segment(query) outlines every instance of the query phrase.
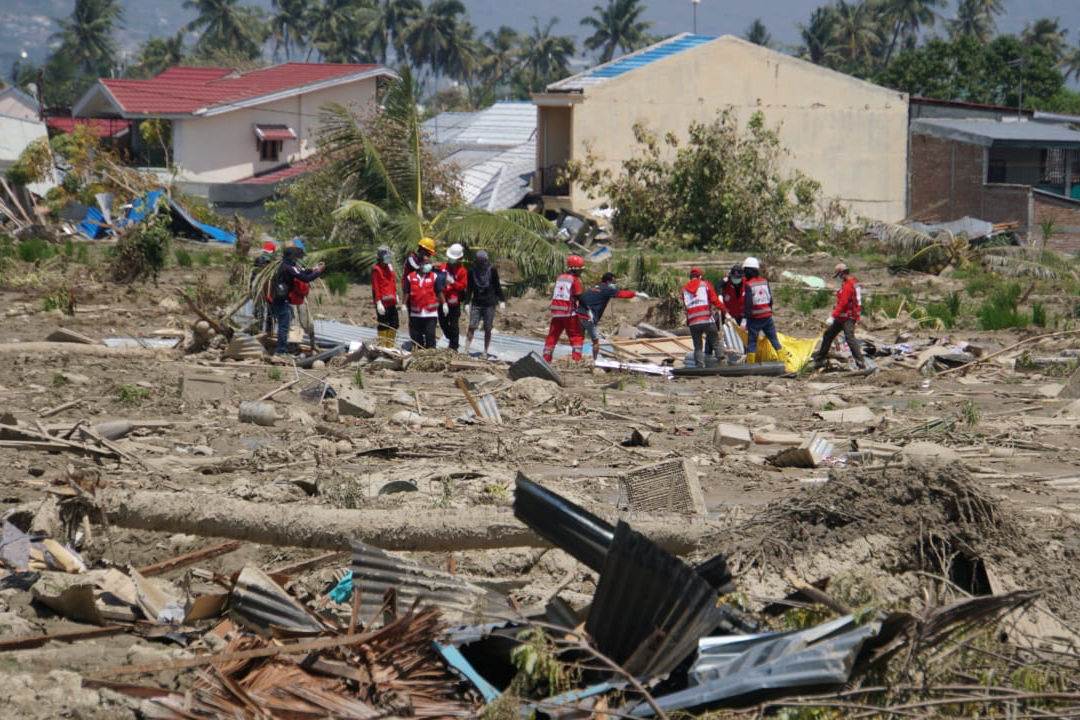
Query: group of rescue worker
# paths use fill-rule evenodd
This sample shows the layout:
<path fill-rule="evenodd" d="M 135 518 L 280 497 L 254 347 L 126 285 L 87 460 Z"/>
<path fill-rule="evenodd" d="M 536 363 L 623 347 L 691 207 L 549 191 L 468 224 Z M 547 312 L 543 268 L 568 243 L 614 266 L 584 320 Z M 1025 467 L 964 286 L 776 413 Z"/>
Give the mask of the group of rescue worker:
<path fill-rule="evenodd" d="M 506 302 L 497 269 L 485 251 L 477 251 L 468 267 L 464 262 L 465 250 L 459 243 L 448 246 L 445 262 L 435 264 L 436 242 L 425 236 L 405 259 L 400 285 L 389 248 L 379 247 L 370 280 L 380 345 L 393 347 L 400 324 L 399 305 L 407 312 L 409 336 L 415 349 L 436 347 L 436 328 L 440 328 L 451 350 L 460 350 L 460 323 L 463 310 L 467 318 L 466 352 L 470 351 L 477 328 L 484 326 L 484 355 L 490 357 L 496 308 L 505 309 Z M 680 290 L 692 343 L 694 367 L 706 367 L 706 355 L 719 364 L 728 361 L 719 332 L 729 318 L 746 331 L 745 357 L 729 359 L 755 363 L 759 338 L 763 334 L 778 355 L 783 349 L 774 323 L 772 290 L 757 258 L 748 256 L 741 265 L 733 265 L 717 290 L 698 268 L 691 268 L 689 280 Z M 605 273 L 598 283 L 586 289 L 581 278 L 586 263 L 580 255 L 569 255 L 563 272 L 556 278 L 549 305 L 549 326 L 542 356 L 550 362 L 562 335 L 567 335 L 573 361 L 582 361 L 586 335 L 590 340 L 593 359 L 597 360 L 602 339 L 598 327 L 611 299 L 649 298 L 645 293 L 619 288 L 613 273 Z M 306 251 L 302 240 L 296 237 L 284 250 L 283 260 L 266 294 L 269 307 L 267 331 L 272 320 L 278 324 L 276 353 L 285 353 L 292 306 L 303 304 L 309 285 L 326 271 L 323 262 L 307 270 L 301 263 Z M 856 364 L 862 370 L 867 365 L 854 331 L 861 315 L 862 287 L 843 262 L 834 267 L 834 277 L 841 281 L 835 304 L 814 360 L 815 367 L 824 366 L 834 341 L 842 332 Z M 256 267 L 266 263 L 277 248 L 272 242 L 265 245 Z"/>

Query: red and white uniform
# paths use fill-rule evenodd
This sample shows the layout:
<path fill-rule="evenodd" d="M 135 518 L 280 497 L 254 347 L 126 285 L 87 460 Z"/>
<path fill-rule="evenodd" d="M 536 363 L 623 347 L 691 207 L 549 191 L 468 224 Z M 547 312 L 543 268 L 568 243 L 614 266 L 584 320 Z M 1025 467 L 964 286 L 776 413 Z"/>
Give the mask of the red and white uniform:
<path fill-rule="evenodd" d="M 721 299 L 727 312 L 736 322 L 740 322 L 744 316 L 745 287 L 744 283 L 735 284 L 733 283 L 728 283 L 723 286 L 721 294 Z"/>
<path fill-rule="evenodd" d="M 468 287 L 468 273 L 465 267 L 459 263 L 455 268 L 451 268 L 449 263 L 444 263 L 439 266 L 439 271 L 445 274 L 445 285 L 443 289 L 445 300 L 449 306 L 454 306 L 459 305 Z"/>
<path fill-rule="evenodd" d="M 574 317 L 577 307 L 577 300 L 584 292 L 583 284 L 578 276 L 571 273 L 562 273 L 556 280 L 549 309 L 552 318 Z"/>
<path fill-rule="evenodd" d="M 838 322 L 844 322 L 848 320 L 852 320 L 857 323 L 861 316 L 861 286 L 854 276 L 848 275 L 836 294 L 836 304 L 832 313 L 833 319 Z"/>
<path fill-rule="evenodd" d="M 381 301 L 385 307 L 390 308 L 396 306 L 397 281 L 396 274 L 390 265 L 376 264 L 372 269 L 371 281 L 372 285 L 373 301 L 377 302 Z"/>
<path fill-rule="evenodd" d="M 749 318 L 757 320 L 770 318 L 773 314 L 771 289 L 766 279 L 760 276 L 744 280 L 746 298 L 745 303 Z"/>
<path fill-rule="evenodd" d="M 724 305 L 717 295 L 711 283 L 706 279 L 694 277 L 682 289 L 682 296 L 687 318 L 687 322 L 689 326 L 704 324 L 713 322 L 713 309 L 724 310 Z"/>
<path fill-rule="evenodd" d="M 412 271 L 406 277 L 409 296 L 408 300 L 410 316 L 424 318 L 433 318 L 438 316 L 438 299 L 436 289 L 436 274 L 432 272 L 425 275 Z"/>

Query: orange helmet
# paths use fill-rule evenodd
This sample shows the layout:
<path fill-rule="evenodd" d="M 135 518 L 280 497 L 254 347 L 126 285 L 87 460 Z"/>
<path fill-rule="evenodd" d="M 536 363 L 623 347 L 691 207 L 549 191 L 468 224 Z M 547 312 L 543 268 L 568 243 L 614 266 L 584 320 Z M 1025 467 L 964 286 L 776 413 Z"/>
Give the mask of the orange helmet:
<path fill-rule="evenodd" d="M 573 269 L 583 269 L 585 266 L 585 262 L 583 258 L 578 255 L 570 255 L 567 259 L 566 264 L 568 268 Z"/>

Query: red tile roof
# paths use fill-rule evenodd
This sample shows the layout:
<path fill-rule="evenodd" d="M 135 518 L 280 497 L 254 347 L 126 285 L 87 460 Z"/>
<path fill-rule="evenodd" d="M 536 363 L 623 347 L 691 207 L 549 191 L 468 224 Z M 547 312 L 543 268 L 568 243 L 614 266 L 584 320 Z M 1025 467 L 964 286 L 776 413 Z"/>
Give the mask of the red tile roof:
<path fill-rule="evenodd" d="M 267 185 L 298 177 L 316 169 L 316 165 L 310 160 L 302 160 L 290 166 L 288 166 L 266 173 L 249 177 L 236 181 L 236 184 L 257 185 Z"/>
<path fill-rule="evenodd" d="M 255 124 L 255 135 L 260 139 L 266 141 L 288 141 L 297 139 L 297 135 L 289 126 L 282 124 Z"/>
<path fill-rule="evenodd" d="M 119 119 L 100 119 L 78 118 L 56 116 L 46 118 L 46 124 L 48 128 L 63 133 L 71 133 L 77 126 L 86 125 L 91 127 L 97 137 L 102 138 L 119 136 L 130 129 L 131 121 Z"/>
<path fill-rule="evenodd" d="M 271 67 L 240 73 L 228 68 L 172 67 L 149 80 L 115 79 L 101 79 L 100 83 L 106 88 L 124 112 L 152 114 L 190 114 L 200 109 L 224 105 L 300 88 L 316 83 L 379 69 L 379 65 L 349 64 L 285 63 Z"/>

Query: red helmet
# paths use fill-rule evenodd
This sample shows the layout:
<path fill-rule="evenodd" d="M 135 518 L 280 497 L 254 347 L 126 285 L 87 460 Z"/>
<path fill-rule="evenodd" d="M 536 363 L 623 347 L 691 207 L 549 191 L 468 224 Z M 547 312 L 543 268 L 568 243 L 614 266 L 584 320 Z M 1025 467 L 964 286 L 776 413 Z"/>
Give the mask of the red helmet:
<path fill-rule="evenodd" d="M 571 269 L 581 269 L 585 267 L 585 261 L 581 256 L 577 255 L 568 256 L 566 263 L 567 267 Z"/>

